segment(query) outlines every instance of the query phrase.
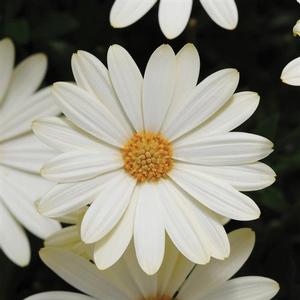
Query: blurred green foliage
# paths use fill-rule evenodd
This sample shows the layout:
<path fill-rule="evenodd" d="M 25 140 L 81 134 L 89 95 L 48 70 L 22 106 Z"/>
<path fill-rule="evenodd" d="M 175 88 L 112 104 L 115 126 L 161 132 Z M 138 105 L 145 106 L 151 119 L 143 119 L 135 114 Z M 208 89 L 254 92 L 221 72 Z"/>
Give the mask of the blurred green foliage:
<path fill-rule="evenodd" d="M 267 161 L 277 172 L 278 180 L 272 187 L 251 194 L 263 211 L 261 219 L 247 223 L 232 222 L 227 225 L 228 231 L 243 226 L 253 227 L 257 235 L 257 243 L 252 256 L 240 273 L 242 275 L 262 275 L 271 277 L 281 283 L 281 290 L 276 299 L 300 300 L 300 87 L 285 86 L 280 80 L 281 70 L 290 60 L 300 55 L 300 39 L 292 36 L 292 27 L 300 16 L 300 7 L 295 0 L 236 0 L 239 10 L 240 20 L 238 28 L 232 32 L 224 30 L 214 24 L 205 13 L 199 3 L 195 1 L 191 21 L 183 34 L 175 40 L 167 41 L 160 32 L 157 17 L 157 5 L 139 22 L 128 28 L 116 30 L 109 26 L 109 13 L 113 0 L 0 0 L 0 37 L 11 36 L 17 47 L 17 61 L 34 52 L 45 52 L 49 59 L 49 69 L 45 84 L 50 84 L 59 80 L 72 80 L 70 61 L 72 53 L 79 49 L 90 51 L 106 63 L 106 49 L 114 42 L 126 47 L 143 71 L 151 52 L 162 43 L 169 43 L 178 51 L 187 41 L 196 44 L 201 56 L 202 68 L 201 79 L 212 72 L 225 67 L 235 67 L 240 71 L 241 79 L 239 90 L 255 90 L 262 96 L 260 106 L 256 113 L 241 129 L 266 136 L 275 142 L 275 151 Z M 43 243 L 30 235 L 33 250 L 32 261 L 29 267 L 21 269 L 11 263 L 0 252 L 0 300 L 18 300 L 37 292 L 58 289 L 72 290 L 65 283 L 43 265 L 38 258 L 38 250 Z"/>

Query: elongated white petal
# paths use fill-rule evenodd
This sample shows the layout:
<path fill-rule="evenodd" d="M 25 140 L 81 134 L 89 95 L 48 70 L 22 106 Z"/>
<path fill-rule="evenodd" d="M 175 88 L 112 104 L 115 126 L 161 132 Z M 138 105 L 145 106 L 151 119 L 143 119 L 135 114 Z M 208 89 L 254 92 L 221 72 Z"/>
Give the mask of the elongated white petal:
<path fill-rule="evenodd" d="M 171 140 L 173 140 L 181 136 L 204 122 L 223 106 L 233 94 L 238 84 L 239 78 L 239 73 L 234 69 L 224 69 L 211 75 L 204 80 L 187 95 L 188 98 L 185 102 L 183 107 L 170 116 L 168 123 L 165 124 L 163 133 Z"/>
<path fill-rule="evenodd" d="M 107 59 L 108 60 L 109 74 L 112 81 L 113 86 L 116 92 L 124 110 L 136 131 L 143 131 L 142 105 L 142 91 L 143 79 L 139 69 L 134 61 L 128 52 L 122 47 L 118 45 L 114 45 L 109 48 Z"/>
<path fill-rule="evenodd" d="M 102 103 L 82 89 L 71 83 L 61 82 L 59 83 L 55 83 L 53 89 L 53 94 L 56 98 L 58 105 L 67 117 L 79 127 L 96 137 L 106 142 L 115 146 L 122 146 L 129 138 L 131 133 L 126 131 L 109 111 Z"/>
<path fill-rule="evenodd" d="M 172 183 L 167 180 L 163 180 L 158 186 L 164 217 L 166 230 L 171 239 L 180 252 L 190 260 L 195 263 L 204 264 L 210 260 L 209 249 L 209 241 L 206 233 L 200 225 L 193 212 L 188 205 L 181 191 L 175 187 Z"/>
<path fill-rule="evenodd" d="M 60 291 L 55 291 L 51 292 L 46 292 L 33 295 L 24 299 L 25 300 L 91 300 L 95 299 L 85 295 L 76 293 Z"/>
<path fill-rule="evenodd" d="M 40 54 L 35 54 L 28 57 L 19 63 L 13 72 L 7 93 L 4 105 L 4 112 L 8 113 L 13 110 L 19 105 L 22 105 L 24 100 L 35 92 L 40 85 L 44 78 L 47 68 L 47 58 L 44 54 L 38 53 Z"/>
<path fill-rule="evenodd" d="M 198 172 L 189 168 L 189 165 L 181 164 L 177 164 L 170 173 L 170 177 L 184 190 L 194 198 L 210 209 L 226 217 L 237 220 L 251 220 L 256 219 L 260 216 L 260 211 L 258 207 L 252 199 L 236 190 L 224 181 L 208 175 L 204 173 Z"/>
<path fill-rule="evenodd" d="M 123 215 L 131 200 L 136 181 L 126 173 L 120 170 L 111 181 L 99 194 L 96 200 L 91 205 L 84 216 L 81 227 L 81 237 L 84 242 L 89 243 L 93 243 L 104 237 L 117 223 Z"/>
<path fill-rule="evenodd" d="M 275 181 L 276 174 L 270 167 L 263 163 L 257 162 L 258 163 L 249 164 L 238 166 L 213 166 L 191 165 L 188 166 L 193 170 L 218 178 L 227 182 L 235 188 L 240 191 L 250 191 L 259 190 L 269 186 Z"/>
<path fill-rule="evenodd" d="M 2 164 L 16 168 L 19 170 L 32 172 L 35 173 L 39 173 L 42 166 L 46 161 L 53 157 L 56 152 L 51 149 L 38 140 L 31 132 L 18 138 L 14 139 L 1 143 L 0 156 L 0 160 Z"/>
<path fill-rule="evenodd" d="M 39 117 L 43 117 L 56 115 L 60 112 L 58 108 L 51 93 L 50 88 L 45 88 L 24 100 L 24 102 L 18 104 L 11 112 L 4 115 L 0 122 L 0 140 L 4 140 L 31 131 L 31 127 L 32 121 Z"/>
<path fill-rule="evenodd" d="M 150 58 L 145 71 L 143 91 L 143 113 L 145 130 L 157 132 L 161 127 L 171 102 L 174 89 L 176 76 L 176 60 L 175 55 L 172 49 L 169 45 L 163 45 L 156 49 Z"/>
<path fill-rule="evenodd" d="M 107 172 L 113 171 L 122 167 L 123 165 L 123 161 L 119 153 L 113 150 L 109 152 L 98 152 L 76 151 L 64 153 L 54 158 L 46 163 L 41 170 L 42 176 L 49 180 L 55 181 L 61 183 L 82 181 L 96 177 Z"/>
<path fill-rule="evenodd" d="M 277 282 L 268 278 L 256 276 L 248 276 L 244 277 L 241 277 L 230 280 L 217 289 L 200 299 L 207 300 L 241 300 L 239 299 L 248 300 L 269 300 L 273 298 L 277 294 L 279 290 L 279 286 Z"/>
<path fill-rule="evenodd" d="M 61 229 L 56 232 L 47 238 L 44 243 L 45 247 L 68 247 L 75 243 L 80 239 L 79 230 L 78 226 L 74 225 L 73 225 Z"/>
<path fill-rule="evenodd" d="M 80 150 L 97 151 L 107 151 L 112 148 L 102 142 L 98 139 L 85 132 L 68 120 L 64 118 L 50 117 L 45 118 L 33 121 L 32 128 L 36 136 L 43 142 L 49 146 L 59 151 L 64 152 Z"/>
<path fill-rule="evenodd" d="M 0 248 L 7 256 L 10 259 L 16 264 L 20 266 L 25 266 L 29 264 L 30 258 L 30 247 L 28 239 L 23 229 L 22 228 L 13 217 L 6 208 L 2 202 L 1 195 L 0 198 Z"/>
<path fill-rule="evenodd" d="M 281 79 L 284 83 L 295 86 L 300 86 L 300 57 L 298 57 L 287 64 L 284 68 L 281 75 Z"/>
<path fill-rule="evenodd" d="M 205 122 L 186 135 L 182 139 L 192 140 L 196 140 L 200 139 L 204 136 L 226 133 L 236 128 L 246 121 L 254 112 L 258 106 L 260 97 L 257 93 L 253 92 L 241 92 L 233 95 L 231 99 L 225 103 L 225 105 L 218 111 L 214 114 Z"/>
<path fill-rule="evenodd" d="M 66 215 L 79 209 L 90 203 L 95 200 L 98 195 L 103 188 L 108 183 L 116 176 L 117 172 L 111 172 L 87 181 L 76 183 L 71 183 L 59 184 L 53 187 L 38 203 L 38 209 L 40 213 L 46 216 L 55 218 Z"/>
<path fill-rule="evenodd" d="M 163 214 L 161 212 L 161 200 L 157 191 L 157 184 L 145 183 L 139 189 L 134 226 L 134 244 L 138 261 L 143 271 L 149 275 L 152 275 L 156 273 L 160 267 L 164 257 L 165 241 L 165 231 Z"/>
<path fill-rule="evenodd" d="M 14 45 L 11 40 L 11 39 L 7 38 L 0 40 L 0 71 L 1 69 L 0 76 L 0 105 L 3 100 L 4 100 L 4 96 L 7 90 L 7 88 L 9 84 L 13 70 L 14 63 L 15 57 L 15 50 Z"/>
<path fill-rule="evenodd" d="M 91 54 L 85 51 L 80 50 L 72 56 L 72 68 L 75 79 L 78 86 L 84 89 L 93 95 L 103 103 L 106 107 L 116 118 L 125 129 L 129 132 L 131 131 L 130 126 L 115 92 L 112 85 L 107 68 L 106 68 L 98 58 Z"/>
<path fill-rule="evenodd" d="M 231 132 L 226 134 L 204 137 L 198 140 L 194 140 L 186 138 L 174 143 L 174 152 L 173 157 L 178 160 L 197 164 L 218 166 L 223 165 L 237 165 L 253 163 L 266 157 L 273 152 L 273 143 L 267 139 L 257 135 L 239 132 Z"/>
<path fill-rule="evenodd" d="M 134 219 L 136 206 L 137 197 L 138 197 L 139 186 L 136 186 L 131 200 L 124 214 L 121 219 L 115 227 L 103 238 L 95 244 L 94 253 L 94 261 L 99 269 L 103 270 L 108 268 L 118 261 L 125 251 L 128 246 L 133 234 Z"/>
<path fill-rule="evenodd" d="M 224 28 L 230 30 L 232 30 L 236 28 L 238 21 L 238 12 L 235 0 L 200 0 L 201 3 L 208 14 L 215 23 Z"/>
<path fill-rule="evenodd" d="M 18 183 L 10 180 L 10 176 L 2 178 L 3 182 L 3 193 L 2 191 L 3 200 L 6 206 L 19 222 L 28 230 L 37 236 L 43 239 L 47 238 L 51 234 L 60 229 L 58 222 L 44 217 L 40 215 L 36 209 L 35 205 L 25 192 L 18 186 Z M 28 187 L 29 188 L 35 188 L 33 187 Z"/>
<path fill-rule="evenodd" d="M 113 5 L 110 14 L 110 22 L 113 27 L 118 28 L 126 27 L 134 23 L 147 13 L 158 0 L 149 0 L 145 1 L 135 0 L 128 1 L 126 0 L 116 0 Z"/>
<path fill-rule="evenodd" d="M 200 58 L 197 50 L 193 44 L 186 44 L 178 53 L 176 56 L 177 71 L 176 74 L 176 82 L 173 96 L 169 110 L 166 116 L 166 119 L 163 125 L 162 132 L 164 129 L 165 123 L 167 124 L 170 118 L 179 111 L 185 106 L 188 99 L 187 95 L 196 85 L 198 80 L 200 69 Z"/>
<path fill-rule="evenodd" d="M 175 38 L 181 34 L 185 28 L 188 22 L 191 12 L 193 0 L 180 1 L 168 0 L 161 0 L 159 7 L 159 21 L 160 27 L 165 36 L 169 39 Z"/>
<path fill-rule="evenodd" d="M 246 261 L 250 255 L 254 246 L 255 240 L 255 234 L 249 229 L 244 228 L 233 231 L 229 234 L 230 248 L 231 246 L 230 256 L 224 260 L 217 260 L 213 259 L 209 264 L 203 266 L 201 265 L 197 266 L 185 282 L 177 297 L 179 299 L 193 300 L 200 299 L 210 291 L 221 285 L 234 275 Z"/>
<path fill-rule="evenodd" d="M 112 300 L 121 299 L 130 300 L 123 292 L 119 290 L 110 277 L 106 276 L 106 272 L 100 272 L 95 265 L 88 261 L 88 260 L 70 252 L 59 248 L 50 247 L 48 248 L 43 248 L 40 252 L 40 256 L 44 263 L 59 276 L 77 289 L 97 299 L 103 299 Z"/>

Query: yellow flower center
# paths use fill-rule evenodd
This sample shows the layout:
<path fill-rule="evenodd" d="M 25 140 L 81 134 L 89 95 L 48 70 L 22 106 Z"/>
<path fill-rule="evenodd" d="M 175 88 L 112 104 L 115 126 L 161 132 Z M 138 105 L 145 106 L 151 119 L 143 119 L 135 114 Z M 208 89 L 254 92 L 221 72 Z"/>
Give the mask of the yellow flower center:
<path fill-rule="evenodd" d="M 166 177 L 167 173 L 171 170 L 173 165 L 172 154 L 172 146 L 160 133 L 142 132 L 138 132 L 132 136 L 132 137 L 122 149 L 122 153 L 124 161 L 124 169 L 132 176 L 136 178 L 138 182 L 153 181 L 157 181 L 162 177 Z"/>

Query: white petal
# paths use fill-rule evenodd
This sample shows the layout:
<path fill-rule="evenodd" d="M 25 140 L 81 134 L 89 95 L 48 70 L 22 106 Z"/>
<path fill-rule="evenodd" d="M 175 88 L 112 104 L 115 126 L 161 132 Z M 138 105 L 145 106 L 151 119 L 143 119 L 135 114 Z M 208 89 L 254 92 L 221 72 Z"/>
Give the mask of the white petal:
<path fill-rule="evenodd" d="M 214 177 L 218 178 L 227 182 L 235 188 L 240 191 L 250 191 L 259 190 L 269 186 L 274 183 L 276 175 L 274 171 L 269 167 L 263 163 L 257 162 L 258 163 L 249 164 L 238 166 L 211 166 L 193 165 L 189 165 L 189 168 Z"/>
<path fill-rule="evenodd" d="M 229 258 L 222 260 L 217 260 L 213 259 L 208 265 L 198 265 L 191 274 L 187 280 L 186 280 L 177 297 L 178 299 L 193 300 L 202 299 L 203 295 L 207 294 L 211 290 L 221 285 L 238 271 L 248 258 L 250 255 L 254 246 L 255 240 L 255 234 L 249 229 L 244 228 L 233 231 L 229 234 L 229 238 L 231 250 Z"/>
<path fill-rule="evenodd" d="M 133 0 L 129 1 L 125 0 L 115 0 L 110 13 L 110 22 L 113 27 L 118 28 L 126 27 L 134 23 L 147 13 L 152 7 L 156 2 L 158 0 L 146 0 L 148 1 Z"/>
<path fill-rule="evenodd" d="M 178 53 L 176 56 L 177 70 L 176 82 L 174 90 L 173 98 L 167 114 L 166 119 L 163 125 L 163 129 L 166 122 L 167 124 L 170 118 L 185 106 L 188 99 L 187 95 L 196 85 L 198 80 L 200 69 L 200 58 L 198 52 L 196 48 L 193 44 L 186 44 Z"/>
<path fill-rule="evenodd" d="M 53 157 L 55 153 L 54 151 L 40 141 L 38 139 L 34 134 L 30 133 L 29 134 L 20 136 L 19 138 L 12 139 L 5 142 L 1 143 L 0 152 L 0 160 L 2 164 L 16 168 L 19 170 L 31 172 L 35 173 L 39 173 L 42 166 L 46 161 Z"/>
<path fill-rule="evenodd" d="M 245 195 L 237 191 L 224 181 L 208 175 L 204 173 L 198 172 L 189 168 L 189 165 L 181 164 L 176 164 L 169 176 L 181 187 L 181 188 L 201 203 L 217 213 L 232 219 L 239 220 L 251 220 L 256 219 L 260 216 L 260 211 L 255 202 Z"/>
<path fill-rule="evenodd" d="M 3 200 L 6 206 L 19 222 L 31 232 L 37 236 L 43 239 L 47 238 L 51 234 L 60 229 L 58 222 L 44 217 L 40 215 L 36 209 L 35 205 L 25 192 L 19 187 L 18 182 L 10 181 L 11 177 L 2 177 L 3 183 L 3 190 L 2 194 Z M 33 188 L 35 187 L 29 186 L 27 188 Z"/>
<path fill-rule="evenodd" d="M 170 0 L 161 0 L 159 7 L 159 21 L 160 27 L 165 36 L 169 39 L 175 38 L 181 34 L 185 28 L 188 22 L 191 12 L 192 8 L 193 0 L 178 1 Z"/>
<path fill-rule="evenodd" d="M 28 57 L 19 63 L 13 72 L 10 84 L 7 93 L 4 105 L 4 112 L 8 113 L 12 112 L 18 105 L 22 105 L 22 103 L 27 97 L 31 95 L 35 92 L 42 82 L 45 76 L 47 68 L 47 58 L 44 54 L 40 53 L 39 54 L 35 54 Z"/>
<path fill-rule="evenodd" d="M 53 89 L 53 94 L 55 95 L 58 105 L 66 116 L 79 127 L 96 137 L 106 142 L 115 146 L 122 146 L 130 137 L 131 133 L 126 131 L 109 111 L 102 103 L 82 89 L 70 83 L 61 82 L 59 83 L 55 83 Z"/>
<path fill-rule="evenodd" d="M 121 105 L 113 88 L 111 82 L 107 68 L 106 68 L 98 58 L 91 54 L 85 51 L 79 51 L 72 56 L 72 68 L 75 79 L 78 86 L 84 89 L 93 95 L 103 103 L 106 107 L 116 118 L 126 130 L 130 132 L 131 130 L 129 123 L 125 115 Z"/>
<path fill-rule="evenodd" d="M 209 249 L 209 241 L 206 233 L 199 223 L 189 206 L 181 191 L 174 186 L 169 180 L 161 180 L 161 182 L 158 186 L 164 216 L 166 231 L 175 245 L 182 254 L 195 263 L 204 264 L 210 260 Z"/>
<path fill-rule="evenodd" d="M 5 94 L 10 81 L 13 70 L 14 63 L 15 57 L 15 50 L 13 42 L 9 38 L 5 38 L 0 41 L 0 71 L 1 69 L 0 76 L 0 105 L 4 98 Z"/>
<path fill-rule="evenodd" d="M 223 165 L 237 165 L 253 163 L 266 157 L 273 152 L 273 143 L 267 139 L 261 136 L 240 132 L 230 132 L 224 134 L 205 137 L 197 140 L 187 138 L 174 143 L 174 151 L 173 158 L 178 160 L 197 164 L 218 166 Z"/>
<path fill-rule="evenodd" d="M 111 231 L 123 215 L 128 206 L 131 199 L 136 182 L 133 178 L 123 171 L 120 170 L 104 189 L 99 194 L 87 211 L 83 219 L 81 227 L 81 237 L 84 242 L 89 243 L 94 243 L 102 238 Z"/>
<path fill-rule="evenodd" d="M 68 120 L 64 118 L 50 117 L 33 121 L 32 128 L 37 137 L 43 142 L 49 146 L 59 151 L 64 152 L 80 150 L 91 150 L 106 151 L 113 148 L 102 142 L 98 139 L 85 132 Z"/>
<path fill-rule="evenodd" d="M 284 83 L 295 86 L 300 86 L 300 57 L 298 57 L 287 64 L 284 68 L 281 75 L 281 79 Z"/>
<path fill-rule="evenodd" d="M 157 185 L 154 183 L 144 183 L 140 187 L 137 203 L 134 226 L 134 244 L 138 261 L 143 271 L 149 275 L 152 275 L 156 273 L 160 267 L 164 257 L 165 241 L 165 232 L 163 216 L 161 212 L 161 202 L 165 199 L 160 199 L 157 190 Z"/>
<path fill-rule="evenodd" d="M 118 261 L 128 246 L 131 239 L 133 235 L 133 228 L 137 197 L 138 197 L 139 186 L 136 186 L 131 200 L 124 214 L 121 219 L 115 227 L 103 238 L 95 244 L 94 253 L 94 261 L 98 268 L 102 270 L 108 268 Z"/>
<path fill-rule="evenodd" d="M 61 183 L 82 181 L 93 178 L 108 172 L 113 171 L 122 167 L 124 163 L 122 159 L 120 154 L 116 151 L 112 151 L 108 152 L 98 152 L 76 151 L 64 153 L 54 158 L 46 163 L 41 170 L 42 176 L 49 180 L 55 181 Z"/>
<path fill-rule="evenodd" d="M 107 59 L 108 60 L 109 74 L 112 81 L 113 86 L 116 92 L 124 110 L 136 131 L 143 131 L 142 105 L 142 93 L 143 79 L 139 69 L 134 61 L 128 52 L 122 47 L 118 45 L 114 45 L 109 48 Z"/>
<path fill-rule="evenodd" d="M 46 216 L 51 217 L 59 217 L 75 211 L 88 204 L 95 200 L 99 193 L 105 186 L 108 183 L 116 176 L 117 172 L 111 172 L 87 181 L 76 183 L 72 183 L 58 184 L 45 195 L 38 203 L 38 209 L 40 213 Z"/>
<path fill-rule="evenodd" d="M 33 295 L 24 299 L 25 300 L 91 300 L 96 299 L 84 295 L 70 292 L 58 291 L 55 291 L 51 292 L 46 292 Z"/>
<path fill-rule="evenodd" d="M 189 98 L 183 103 L 186 104 L 175 112 L 169 119 L 168 123 L 165 124 L 163 133 L 171 140 L 173 140 L 193 129 L 204 122 L 223 106 L 233 94 L 238 84 L 239 78 L 239 73 L 234 69 L 224 69 L 213 74 L 208 77 L 199 84 L 185 96 Z"/>
<path fill-rule="evenodd" d="M 71 285 L 81 291 L 98 299 L 103 299 L 112 300 L 121 299 L 130 300 L 123 292 L 118 289 L 114 282 L 112 282 L 111 278 L 106 275 L 106 272 L 100 272 L 95 265 L 88 261 L 88 260 L 70 252 L 59 248 L 50 248 L 43 248 L 40 252 L 40 257 L 46 265 L 58 275 Z"/>
<path fill-rule="evenodd" d="M 45 247 L 59 247 L 64 248 L 62 247 L 67 247 L 79 241 L 80 239 L 79 230 L 78 226 L 74 225 L 73 225 L 61 229 L 56 232 L 47 238 L 44 243 Z"/>
<path fill-rule="evenodd" d="M 235 0 L 200 0 L 201 3 L 208 14 L 215 23 L 224 28 L 230 30 L 232 30 L 236 28 L 238 21 L 238 12 Z"/>
<path fill-rule="evenodd" d="M 20 103 L 12 110 L 4 115 L 0 122 L 0 140 L 4 140 L 31 131 L 32 121 L 37 118 L 42 117 L 54 115 L 58 114 L 59 110 L 54 101 L 54 99 L 51 93 L 50 88 L 46 88 L 23 100 L 25 102 Z"/>
<path fill-rule="evenodd" d="M 169 45 L 162 45 L 154 51 L 148 62 L 145 72 L 144 78 L 143 95 L 143 113 L 145 130 L 156 132 L 160 129 L 164 120 L 172 99 L 175 84 L 176 74 L 176 60 L 175 55 L 172 49 Z"/>
<path fill-rule="evenodd" d="M 277 282 L 268 278 L 255 276 L 248 276 L 246 277 L 241 277 L 233 279 L 227 282 L 220 287 L 216 290 L 210 293 L 202 298 L 200 299 L 207 300 L 241 300 L 239 299 L 248 300 L 268 300 L 273 298 L 277 294 L 279 290 L 279 286 Z"/>
<path fill-rule="evenodd" d="M 233 95 L 231 99 L 218 111 L 214 114 L 205 122 L 182 138 L 182 139 L 193 140 L 201 139 L 204 136 L 226 133 L 236 128 L 246 121 L 254 112 L 258 106 L 260 97 L 257 93 L 253 92 L 241 92 Z"/>
<path fill-rule="evenodd" d="M 300 20 L 298 20 L 294 26 L 293 29 L 293 34 L 296 38 L 296 36 L 300 36 Z"/>
<path fill-rule="evenodd" d="M 7 256 L 11 260 L 16 264 L 20 266 L 25 266 L 29 264 L 30 258 L 30 247 L 28 239 L 23 229 L 6 208 L 2 202 L 1 195 L 0 198 L 0 248 Z"/>

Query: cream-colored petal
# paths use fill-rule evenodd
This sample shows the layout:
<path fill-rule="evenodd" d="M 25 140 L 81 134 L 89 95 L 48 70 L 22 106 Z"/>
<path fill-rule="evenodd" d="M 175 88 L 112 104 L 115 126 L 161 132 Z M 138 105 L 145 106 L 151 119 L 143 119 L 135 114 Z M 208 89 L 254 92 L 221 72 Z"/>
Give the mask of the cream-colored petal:
<path fill-rule="evenodd" d="M 284 68 L 281 75 L 281 79 L 284 83 L 295 86 L 300 86 L 300 57 L 298 57 L 287 64 Z"/>
<path fill-rule="evenodd" d="M 91 298 L 91 297 L 76 293 L 60 291 L 54 291 L 52 292 L 46 292 L 33 295 L 24 299 L 25 300 L 95 300 L 95 298 Z"/>

